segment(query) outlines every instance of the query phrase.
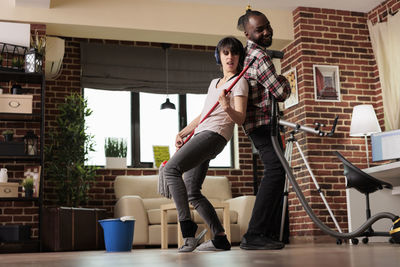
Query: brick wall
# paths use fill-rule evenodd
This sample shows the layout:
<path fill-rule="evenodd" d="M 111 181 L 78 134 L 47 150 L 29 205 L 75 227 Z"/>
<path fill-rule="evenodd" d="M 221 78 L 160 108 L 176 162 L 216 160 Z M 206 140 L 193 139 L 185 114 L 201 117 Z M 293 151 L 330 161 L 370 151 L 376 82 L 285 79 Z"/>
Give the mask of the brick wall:
<path fill-rule="evenodd" d="M 335 136 L 322 138 L 308 133 L 298 133 L 296 136 L 320 186 L 323 190 L 327 200 L 342 230 L 347 231 L 347 211 L 345 185 L 342 164 L 331 152 L 337 150 L 360 168 L 367 168 L 364 141 L 361 137 L 349 137 L 352 110 L 355 105 L 364 104 L 369 104 L 373 105 L 382 129 L 384 130 L 383 110 L 379 76 L 369 37 L 367 19 L 375 20 L 379 13 L 384 18 L 388 7 L 392 7 L 392 11 L 399 9 L 399 1 L 388 1 L 368 13 L 362 13 L 338 10 L 300 7 L 293 11 L 294 29 L 294 41 L 285 48 L 285 57 L 282 62 L 282 72 L 286 71 L 293 67 L 297 70 L 299 97 L 299 103 L 285 111 L 285 119 L 305 125 L 312 126 L 315 121 L 331 126 L 335 116 L 339 115 L 339 121 Z M 341 102 L 321 102 L 315 101 L 313 76 L 313 64 L 324 65 L 335 65 L 339 67 Z M 294 149 L 294 165 L 296 169 L 294 173 L 310 205 L 320 219 L 333 229 L 336 229 L 303 163 L 297 150 Z M 299 239 L 325 239 L 324 235 L 307 216 L 294 193 L 290 193 L 290 212 L 291 234 Z"/>
<path fill-rule="evenodd" d="M 400 1 L 398 0 L 388 0 L 383 2 L 368 13 L 368 20 L 369 20 L 374 24 L 378 22 L 382 22 L 387 21 L 388 16 L 392 15 L 398 12 L 400 8 Z"/>

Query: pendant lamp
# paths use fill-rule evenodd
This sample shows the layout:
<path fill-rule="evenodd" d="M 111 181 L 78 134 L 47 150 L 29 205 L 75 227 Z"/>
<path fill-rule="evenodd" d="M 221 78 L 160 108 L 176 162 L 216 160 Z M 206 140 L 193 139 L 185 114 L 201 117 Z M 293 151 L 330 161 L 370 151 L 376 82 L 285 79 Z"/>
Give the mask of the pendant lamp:
<path fill-rule="evenodd" d="M 168 76 L 168 48 L 172 45 L 165 43 L 163 43 L 162 46 L 164 48 L 166 57 L 166 87 L 167 95 L 166 102 L 162 103 L 161 106 L 161 110 L 167 109 L 171 109 L 175 110 L 176 109 L 174 104 L 170 102 L 168 95 L 168 81 L 169 83 Z"/>

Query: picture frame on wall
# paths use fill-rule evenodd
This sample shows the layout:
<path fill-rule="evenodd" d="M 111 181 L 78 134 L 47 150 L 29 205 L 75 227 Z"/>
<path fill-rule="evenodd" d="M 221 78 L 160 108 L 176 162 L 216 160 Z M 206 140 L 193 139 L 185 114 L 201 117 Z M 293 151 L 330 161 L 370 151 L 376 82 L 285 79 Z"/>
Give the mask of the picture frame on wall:
<path fill-rule="evenodd" d="M 339 70 L 338 66 L 332 65 L 313 65 L 314 88 L 315 98 L 316 101 L 340 102 L 340 91 L 339 74 Z"/>
<path fill-rule="evenodd" d="M 297 77 L 296 68 L 291 68 L 291 69 L 284 73 L 283 75 L 289 82 L 291 90 L 291 93 L 289 98 L 285 100 L 284 104 L 284 108 L 286 109 L 298 104 L 298 96 Z"/>

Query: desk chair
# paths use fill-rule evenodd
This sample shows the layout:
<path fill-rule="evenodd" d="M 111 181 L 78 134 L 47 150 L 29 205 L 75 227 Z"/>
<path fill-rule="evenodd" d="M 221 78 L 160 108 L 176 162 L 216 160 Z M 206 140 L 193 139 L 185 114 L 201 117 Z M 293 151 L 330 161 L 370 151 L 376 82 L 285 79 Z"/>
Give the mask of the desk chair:
<path fill-rule="evenodd" d="M 354 188 L 358 191 L 366 196 L 366 216 L 367 220 L 371 217 L 371 213 L 369 199 L 369 194 L 374 192 L 378 190 L 382 190 L 383 188 L 392 189 L 392 185 L 391 184 L 377 179 L 362 171 L 357 167 L 350 162 L 342 155 L 338 152 L 334 150 L 334 153 L 342 162 L 344 166 L 344 175 L 346 178 L 346 188 Z M 364 237 L 361 241 L 365 244 L 367 244 L 369 240 L 368 237 L 373 236 L 390 236 L 389 232 L 375 232 L 371 227 L 358 237 Z M 352 238 L 352 244 L 358 244 L 358 238 Z M 392 242 L 391 238 L 389 241 Z"/>

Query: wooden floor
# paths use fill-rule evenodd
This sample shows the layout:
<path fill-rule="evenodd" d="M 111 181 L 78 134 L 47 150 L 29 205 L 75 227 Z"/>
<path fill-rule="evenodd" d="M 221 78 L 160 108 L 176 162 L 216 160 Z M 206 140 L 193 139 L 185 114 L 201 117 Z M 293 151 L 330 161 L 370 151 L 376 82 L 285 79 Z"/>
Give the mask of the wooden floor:
<path fill-rule="evenodd" d="M 244 267 L 248 266 L 323 267 L 373 267 L 400 267 L 400 245 L 395 245 L 384 243 L 360 244 L 358 246 L 329 244 L 307 245 L 288 245 L 285 249 L 277 251 L 248 251 L 242 250 L 238 247 L 233 247 L 232 251 L 220 252 L 205 252 L 177 253 L 176 247 L 168 250 L 152 249 L 134 249 L 130 252 L 110 253 L 103 251 L 47 253 L 5 254 L 0 254 L 0 266 L 69 266 L 80 267 L 109 266 L 114 267 L 137 266 L 177 267 L 188 266 L 192 267 L 203 266 L 209 267 L 214 266 L 239 266 Z"/>

